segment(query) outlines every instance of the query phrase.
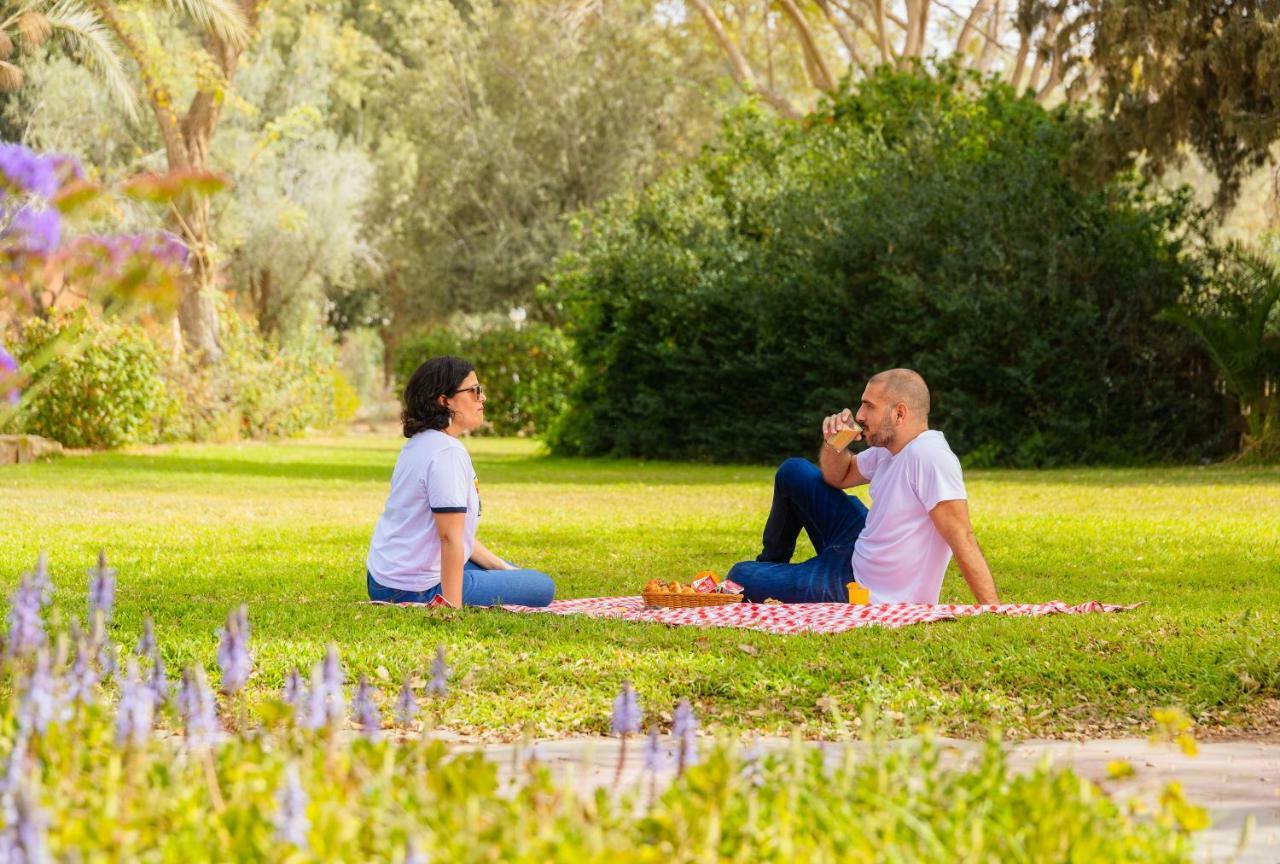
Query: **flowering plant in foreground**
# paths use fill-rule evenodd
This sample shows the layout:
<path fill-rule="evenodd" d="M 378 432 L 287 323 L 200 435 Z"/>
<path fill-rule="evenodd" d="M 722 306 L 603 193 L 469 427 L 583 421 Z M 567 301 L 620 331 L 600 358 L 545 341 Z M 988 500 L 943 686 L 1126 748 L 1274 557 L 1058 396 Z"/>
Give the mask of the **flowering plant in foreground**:
<path fill-rule="evenodd" d="M 72 230 L 77 217 L 90 213 L 105 191 L 87 181 L 78 161 L 68 156 L 38 153 L 20 144 L 0 143 L 0 269 L 7 296 L 28 312 L 43 314 L 63 297 L 102 301 L 112 296 L 171 303 L 176 282 L 188 260 L 188 248 L 177 235 L 161 230 L 130 234 L 78 233 Z M 143 200 L 170 201 L 194 187 L 214 181 L 202 175 L 188 177 L 143 175 L 124 184 L 119 191 L 126 197 Z M 157 198 L 157 189 L 166 191 Z"/>
<path fill-rule="evenodd" d="M 154 686 L 164 639 L 148 638 L 105 625 L 101 583 L 92 626 L 49 632 L 49 571 L 42 565 L 22 578 L 13 599 L 27 607 L 10 621 L 9 646 L 16 626 L 26 631 L 0 670 L 8 701 L 0 720 L 0 861 L 451 861 L 605 861 L 614 862 L 932 860 L 1190 862 L 1190 836 L 1204 817 L 1171 783 L 1150 818 L 1139 819 L 1071 771 L 1042 766 L 1028 773 L 1013 774 L 994 738 L 972 764 L 944 763 L 940 748 L 927 739 L 872 747 L 866 755 L 823 753 L 796 740 L 788 751 L 770 753 L 723 738 L 697 752 L 698 728 L 692 704 L 682 701 L 674 716 L 685 769 L 658 795 L 657 773 L 674 764 L 652 726 L 644 748 L 645 771 L 603 792 L 581 793 L 532 759 L 515 771 L 515 783 L 499 783 L 499 766 L 478 753 L 454 753 L 411 717 L 420 710 L 418 687 L 427 706 L 447 698 L 409 672 L 397 701 L 400 725 L 387 725 L 388 698 L 367 670 L 346 670 L 336 645 L 314 661 L 309 678 L 294 670 L 282 697 L 259 704 L 251 718 L 244 686 L 216 695 L 202 665 L 189 666 L 176 687 Z M 234 608 L 223 634 L 232 644 L 208 648 L 236 678 L 253 679 L 247 612 Z M 639 695 L 627 684 L 613 706 L 613 726 L 618 735 L 634 734 L 644 722 Z M 448 672 L 441 651 L 437 657 L 439 686 Z M 101 560 L 89 579 L 108 571 Z M 142 652 L 118 649 L 142 641 Z"/>
<path fill-rule="evenodd" d="M 189 257 L 189 247 L 180 237 L 164 229 L 131 233 L 94 233 L 79 228 L 101 216 L 99 204 L 107 197 L 107 191 L 89 182 L 77 160 L 67 156 L 37 153 L 18 143 L 0 143 L 0 319 L 46 318 L 56 310 L 74 309 L 81 315 L 89 305 L 113 316 L 151 306 L 168 310 L 175 305 Z M 163 175 L 140 175 L 122 184 L 112 195 L 162 206 L 189 195 L 210 194 L 225 185 L 218 177 L 201 172 L 177 172 Z M 23 388 L 38 378 L 51 356 L 26 357 L 20 365 L 0 339 L 0 422 L 18 408 Z M 68 339 L 54 347 L 59 351 L 75 350 L 74 340 Z"/>

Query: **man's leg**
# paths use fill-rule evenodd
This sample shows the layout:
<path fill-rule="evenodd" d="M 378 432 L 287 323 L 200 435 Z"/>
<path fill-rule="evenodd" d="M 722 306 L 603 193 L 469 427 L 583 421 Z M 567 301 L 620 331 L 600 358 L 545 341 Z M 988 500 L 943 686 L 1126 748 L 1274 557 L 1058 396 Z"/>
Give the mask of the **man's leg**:
<path fill-rule="evenodd" d="M 829 546 L 818 555 L 804 562 L 796 564 L 758 561 L 745 561 L 734 565 L 727 574 L 728 578 L 743 586 L 745 600 L 757 603 L 770 598 L 786 603 L 847 602 L 848 595 L 844 585 L 853 580 L 851 561 L 852 546 Z"/>
<path fill-rule="evenodd" d="M 762 551 L 756 561 L 784 563 L 791 561 L 800 529 L 804 528 L 817 553 L 833 545 L 846 545 L 851 548 L 865 525 L 867 508 L 860 500 L 826 484 L 818 467 L 808 460 L 790 457 L 776 471 L 773 502 L 763 533 Z"/>

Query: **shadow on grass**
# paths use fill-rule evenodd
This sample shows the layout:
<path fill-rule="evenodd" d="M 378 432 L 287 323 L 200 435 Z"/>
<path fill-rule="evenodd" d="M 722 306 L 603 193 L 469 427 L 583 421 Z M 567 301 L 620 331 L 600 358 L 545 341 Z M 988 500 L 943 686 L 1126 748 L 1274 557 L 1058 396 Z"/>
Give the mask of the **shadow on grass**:
<path fill-rule="evenodd" d="M 281 456 L 278 444 L 269 449 L 244 448 L 226 456 L 197 456 L 179 449 L 171 453 L 113 453 L 74 457 L 40 465 L 41 472 L 102 474 L 215 475 L 300 480 L 334 480 L 382 484 L 389 483 L 397 450 L 332 445 L 290 448 L 288 457 Z M 472 459 L 483 482 L 502 484 L 585 485 L 760 485 L 770 483 L 775 466 L 724 465 L 615 459 L 577 459 L 536 454 L 492 452 L 479 447 Z M 1280 486 L 1280 466 L 1252 467 L 1230 466 L 1177 466 L 1144 468 L 1072 468 L 1037 470 L 986 469 L 966 472 L 966 479 L 1015 486 L 1075 486 L 1094 489 L 1145 486 L 1201 487 L 1206 486 Z M 366 460 L 352 460 L 354 454 L 365 454 Z M 325 460 L 328 452 L 339 458 Z M 215 447 L 204 452 L 219 453 Z"/>
<path fill-rule="evenodd" d="M 573 460 L 548 457 L 488 457 L 481 455 L 473 459 L 478 474 L 487 484 L 611 485 L 634 483 L 649 485 L 701 485 L 759 484 L 771 481 L 772 469 L 764 467 L 687 465 L 679 463 L 651 463 L 617 460 Z M 326 461 L 322 459 L 274 461 L 249 452 L 236 458 L 204 458 L 179 455 L 106 454 L 78 457 L 47 464 L 45 471 L 122 476 L 145 473 L 164 475 L 213 475 L 301 480 L 336 480 L 388 484 L 394 467 L 394 454 L 372 463 Z"/>
<path fill-rule="evenodd" d="M 1186 487 L 1221 486 L 1280 486 L 1280 466 L 1256 467 L 1221 466 L 1198 467 L 1192 466 L 1164 466 L 1145 468 L 1110 468 L 1106 467 L 1032 470 L 1018 469 L 987 469 L 966 471 L 966 481 L 991 481 L 1010 486 L 1056 485 L 1095 488 L 1153 486 Z"/>

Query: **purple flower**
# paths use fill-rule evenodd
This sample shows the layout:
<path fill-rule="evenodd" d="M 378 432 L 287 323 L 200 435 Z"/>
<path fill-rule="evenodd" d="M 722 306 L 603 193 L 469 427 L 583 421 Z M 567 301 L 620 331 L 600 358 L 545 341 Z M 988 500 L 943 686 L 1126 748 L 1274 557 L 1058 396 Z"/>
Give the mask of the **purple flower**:
<path fill-rule="evenodd" d="M 194 747 L 207 746 L 217 738 L 221 731 L 218 719 L 214 695 L 209 686 L 202 667 L 196 666 L 187 669 L 184 673 L 177 699 L 178 709 L 185 725 L 187 746 Z"/>
<path fill-rule="evenodd" d="M 613 705 L 611 724 L 611 734 L 623 736 L 639 731 L 642 717 L 641 709 L 638 698 L 629 681 L 624 681 L 621 690 L 615 699 Z"/>
<path fill-rule="evenodd" d="M 129 657 L 125 678 L 121 686 L 120 698 L 117 708 L 116 738 L 118 744 L 130 743 L 134 746 L 140 746 L 145 743 L 152 729 L 154 702 L 150 688 L 140 680 L 137 662 L 134 657 Z"/>
<path fill-rule="evenodd" d="M 361 675 L 352 704 L 354 718 L 369 740 L 376 740 L 380 737 L 383 719 L 381 712 L 376 703 L 374 689 L 369 683 L 365 675 Z"/>
<path fill-rule="evenodd" d="M 88 598 L 89 608 L 89 621 L 93 622 L 95 613 L 100 610 L 103 614 L 104 623 L 110 620 L 112 616 L 114 605 L 116 570 L 108 567 L 104 551 L 99 551 L 97 566 L 89 570 L 90 581 Z"/>
<path fill-rule="evenodd" d="M 98 676 L 91 659 L 92 649 L 87 639 L 82 637 L 76 640 L 76 654 L 71 671 L 69 686 L 69 697 L 74 701 L 78 701 L 86 706 L 94 703 L 95 699 L 95 690 L 98 683 Z"/>
<path fill-rule="evenodd" d="M 109 679 L 117 674 L 119 669 L 117 644 L 108 639 L 102 643 L 98 656 L 99 667 L 104 679 Z"/>
<path fill-rule="evenodd" d="M 307 845 L 307 833 L 311 825 L 306 815 L 308 799 L 301 783 L 297 766 L 291 762 L 286 768 L 284 782 L 276 796 L 278 810 L 275 818 L 276 836 L 281 841 L 304 850 Z"/>
<path fill-rule="evenodd" d="M 16 359 L 0 344 L 0 389 L 9 380 L 17 381 L 18 365 Z M 21 390 L 16 386 L 9 386 L 4 396 L 10 405 L 17 405 L 21 397 Z"/>
<path fill-rule="evenodd" d="M 52 197 L 59 189 L 59 169 L 68 157 L 52 156 L 43 156 L 20 144 L 4 143 L 0 145 L 0 173 L 10 190 L 37 195 L 46 199 Z"/>
<path fill-rule="evenodd" d="M 343 686 L 345 677 L 336 645 L 330 642 L 322 665 L 323 703 L 327 723 L 341 724 L 346 714 L 346 701 Z"/>
<path fill-rule="evenodd" d="M 17 864 L 44 864 L 50 860 L 46 846 L 47 817 L 39 806 L 37 798 L 28 782 L 23 782 L 5 798 L 5 829 L 0 834 L 0 860 Z"/>
<path fill-rule="evenodd" d="M 318 662 L 312 667 L 311 684 L 304 700 L 300 700 L 295 706 L 295 722 L 301 729 L 323 729 L 327 724 L 327 689 L 325 685 L 323 663 Z"/>
<path fill-rule="evenodd" d="M 55 173 L 59 173 L 65 178 L 71 180 L 85 180 L 85 173 L 79 161 L 73 156 L 62 154 L 53 154 L 46 157 L 53 165 Z"/>
<path fill-rule="evenodd" d="M 47 606 L 51 601 L 53 593 L 53 585 L 48 572 L 47 557 L 46 553 L 39 553 L 35 568 L 32 574 L 32 580 L 39 593 L 39 599 L 42 606 Z"/>
<path fill-rule="evenodd" d="M 30 207 L 24 207 L 15 214 L 4 234 L 4 238 L 10 240 L 23 251 L 35 254 L 46 255 L 57 250 L 61 242 L 61 222 L 59 214 L 56 210 L 48 209 L 37 210 Z"/>
<path fill-rule="evenodd" d="M 693 711 L 687 699 L 681 699 L 678 704 L 673 719 L 673 736 L 677 739 L 679 751 L 678 771 L 682 773 L 688 767 L 698 763 L 698 748 L 697 737 L 698 723 Z"/>
<path fill-rule="evenodd" d="M 443 646 L 438 646 L 437 653 L 432 668 L 432 678 L 428 685 L 428 693 L 443 697 L 447 694 L 448 686 L 447 682 L 449 670 L 445 660 L 445 651 Z"/>
<path fill-rule="evenodd" d="M 43 586 L 48 582 L 47 572 L 43 567 L 42 555 L 35 572 L 23 575 L 12 597 L 8 619 L 9 627 L 6 649 L 8 656 L 15 657 L 28 656 L 46 642 L 46 635 L 42 618 L 42 609 L 46 602 L 44 598 L 47 589 Z"/>
<path fill-rule="evenodd" d="M 396 703 L 395 711 L 396 721 L 403 725 L 410 725 L 414 722 L 418 709 L 418 704 L 413 692 L 410 676 L 406 675 Z"/>
<path fill-rule="evenodd" d="M 6 796 L 10 795 L 17 791 L 25 780 L 30 766 L 29 751 L 29 730 L 19 727 L 9 755 L 3 778 L 0 778 L 0 791 Z M 0 855 L 0 861 L 6 860 Z"/>
<path fill-rule="evenodd" d="M 153 649 L 153 663 L 148 683 L 148 687 L 157 706 L 162 704 L 169 698 L 169 685 L 163 660 L 159 652 Z"/>
<path fill-rule="evenodd" d="M 305 685 L 296 666 L 289 671 L 283 687 L 283 699 L 285 703 L 297 710 L 305 696 Z"/>
<path fill-rule="evenodd" d="M 239 691 L 246 683 L 252 670 L 252 661 L 248 649 L 249 630 L 246 605 L 242 605 L 228 614 L 226 624 L 222 631 L 217 653 L 217 661 L 222 673 L 222 692 L 229 694 L 233 694 Z"/>
<path fill-rule="evenodd" d="M 645 743 L 643 754 L 644 760 L 644 771 L 655 774 L 660 769 L 663 756 L 659 734 L 656 727 L 651 727 Z"/>
<path fill-rule="evenodd" d="M 188 246 L 176 235 L 170 232 L 160 232 L 154 237 L 151 254 L 156 260 L 166 265 L 181 267 L 185 267 L 189 259 L 190 251 Z"/>
<path fill-rule="evenodd" d="M 36 660 L 26 684 L 21 700 L 19 722 L 22 727 L 43 735 L 54 718 L 58 710 L 58 697 L 55 691 L 56 682 L 51 672 L 49 655 L 46 650 L 40 649 L 36 656 Z"/>
<path fill-rule="evenodd" d="M 135 653 L 140 657 L 148 657 L 156 650 L 157 644 L 154 635 L 153 623 L 149 614 L 144 616 L 142 633 L 135 649 Z"/>

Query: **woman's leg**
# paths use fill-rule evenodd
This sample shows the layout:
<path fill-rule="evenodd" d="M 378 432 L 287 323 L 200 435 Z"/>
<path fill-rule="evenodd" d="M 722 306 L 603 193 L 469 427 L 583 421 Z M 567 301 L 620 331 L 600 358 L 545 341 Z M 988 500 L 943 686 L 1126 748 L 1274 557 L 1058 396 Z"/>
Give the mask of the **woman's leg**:
<path fill-rule="evenodd" d="M 463 602 L 465 606 L 517 605 L 543 608 L 552 602 L 554 595 L 554 583 L 550 577 L 538 571 L 527 569 L 505 570 L 490 570 L 483 568 L 471 561 L 467 561 L 464 566 L 463 583 Z"/>
<path fill-rule="evenodd" d="M 866 523 L 867 508 L 860 500 L 826 484 L 817 465 L 805 459 L 792 458 L 785 461 L 776 472 L 773 502 L 763 533 L 762 551 L 756 561 L 789 563 L 794 553 L 799 530 L 804 528 L 817 552 L 836 545 L 852 547 Z"/>
<path fill-rule="evenodd" d="M 371 574 L 367 572 L 367 589 L 371 600 L 380 602 L 397 603 L 429 603 L 439 594 L 441 589 L 437 586 L 426 591 L 416 592 L 407 591 L 385 587 L 375 581 Z"/>

